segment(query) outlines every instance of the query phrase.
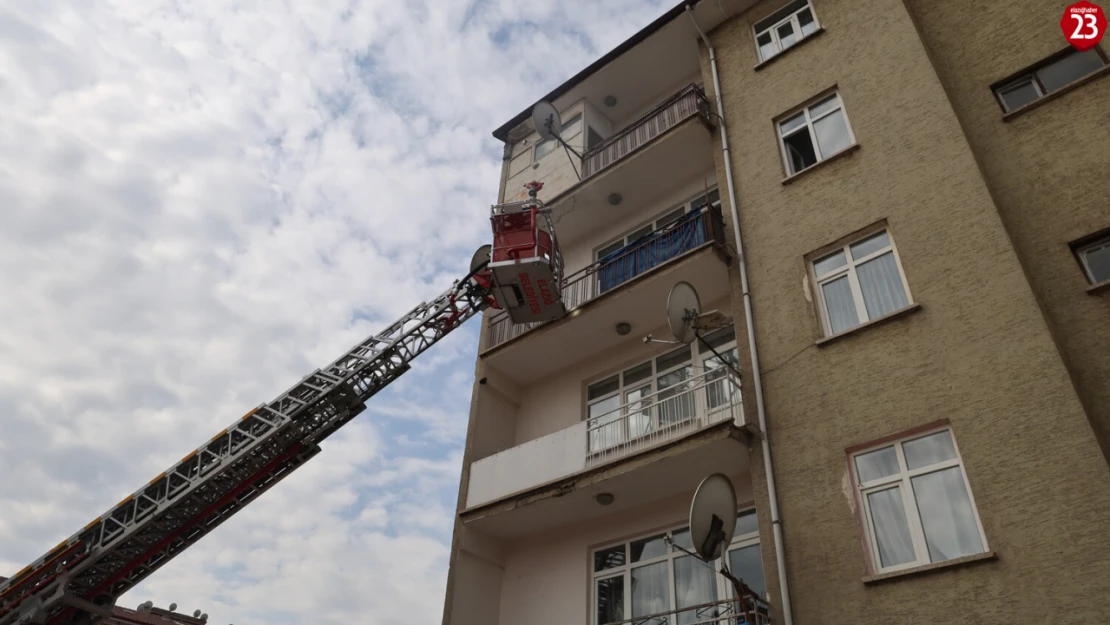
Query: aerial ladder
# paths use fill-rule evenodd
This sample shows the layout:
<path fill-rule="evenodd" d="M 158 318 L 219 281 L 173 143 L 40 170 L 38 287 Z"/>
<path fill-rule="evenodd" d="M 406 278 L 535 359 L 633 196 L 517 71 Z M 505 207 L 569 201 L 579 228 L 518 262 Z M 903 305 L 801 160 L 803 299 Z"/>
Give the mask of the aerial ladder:
<path fill-rule="evenodd" d="M 362 412 L 371 398 L 411 368 L 411 361 L 471 318 L 490 307 L 504 309 L 516 324 L 557 319 L 566 312 L 560 294 L 563 266 L 549 210 L 536 196 L 543 183 L 528 183 L 528 200 L 491 207 L 494 242 L 477 250 L 468 273 L 434 300 L 420 304 L 388 327 L 354 346 L 327 366 L 313 371 L 273 400 L 257 406 L 176 463 L 0 585 L 0 625 L 88 625 L 108 616 L 118 597 L 173 559 L 321 451 L 320 443 Z"/>

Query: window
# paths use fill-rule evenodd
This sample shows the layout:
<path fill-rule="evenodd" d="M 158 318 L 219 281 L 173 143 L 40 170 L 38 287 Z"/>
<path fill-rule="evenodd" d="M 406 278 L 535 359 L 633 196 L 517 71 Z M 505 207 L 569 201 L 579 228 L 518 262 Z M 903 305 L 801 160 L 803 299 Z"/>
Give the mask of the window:
<path fill-rule="evenodd" d="M 766 61 L 794 45 L 818 30 L 818 24 L 808 0 L 799 0 L 791 3 L 755 25 L 756 41 L 760 61 Z"/>
<path fill-rule="evenodd" d="M 1079 52 L 1070 48 L 1041 62 L 1014 78 L 1006 80 L 993 88 L 996 96 L 1004 112 L 1011 112 L 1035 101 L 1072 83 L 1104 67 L 1107 63 L 1106 58 L 1097 46 L 1085 52 Z"/>
<path fill-rule="evenodd" d="M 816 282 L 822 320 L 828 335 L 834 335 L 909 306 L 911 301 L 901 264 L 888 232 L 883 230 L 839 248 L 835 251 L 812 261 L 811 266 Z"/>
<path fill-rule="evenodd" d="M 949 428 L 853 454 L 851 460 L 864 516 L 869 548 L 876 572 L 884 572 L 928 564 L 985 552 L 986 545 L 982 528 L 955 441 Z"/>
<path fill-rule="evenodd" d="M 725 365 L 713 354 L 714 350 L 737 368 L 739 363 L 733 327 L 729 326 L 705 335 L 704 340 L 683 346 L 588 385 L 587 389 L 588 449 L 592 453 L 606 450 L 665 428 L 688 422 L 697 416 L 697 404 L 704 401 L 704 410 L 711 414 L 718 409 L 735 404 L 738 400 L 736 387 L 728 380 Z M 695 398 L 694 385 L 704 386 L 703 397 Z M 704 378 L 694 383 L 694 378 L 703 374 Z"/>
<path fill-rule="evenodd" d="M 777 123 L 783 156 L 789 175 L 795 174 L 853 145 L 855 140 L 847 120 L 839 94 L 835 93 Z"/>
<path fill-rule="evenodd" d="M 583 128 L 582 117 L 580 113 L 575 115 L 563 124 L 563 129 L 560 135 L 565 142 L 569 143 L 581 133 Z M 555 140 L 542 140 L 534 146 L 534 161 L 538 161 L 556 148 L 561 145 Z"/>
<path fill-rule="evenodd" d="M 716 573 L 722 562 L 704 563 L 667 544 L 665 532 L 593 551 L 592 590 L 594 625 L 605 625 L 639 617 L 685 609 L 731 598 L 731 585 Z M 734 535 L 726 554 L 731 572 L 765 600 L 766 591 L 759 545 L 758 526 L 754 509 L 738 513 Z M 641 625 L 686 624 L 703 623 L 728 614 L 729 603 L 718 606 L 679 612 L 674 622 L 665 617 L 645 620 Z M 686 527 L 670 532 L 674 542 L 688 550 L 694 550 Z"/>
<path fill-rule="evenodd" d="M 1084 244 L 1075 250 L 1077 256 L 1090 283 L 1095 285 L 1110 281 L 1110 235 L 1105 235 L 1089 243 Z"/>

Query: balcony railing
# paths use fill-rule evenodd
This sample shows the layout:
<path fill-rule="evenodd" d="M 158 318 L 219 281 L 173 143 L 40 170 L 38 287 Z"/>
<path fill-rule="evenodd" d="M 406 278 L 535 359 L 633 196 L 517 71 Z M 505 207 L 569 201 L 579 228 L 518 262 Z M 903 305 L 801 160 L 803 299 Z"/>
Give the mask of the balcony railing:
<path fill-rule="evenodd" d="M 562 298 L 568 312 L 579 307 L 611 289 L 710 241 L 724 245 L 724 227 L 719 207 L 709 206 L 688 213 L 681 219 L 661 229 L 654 231 L 563 279 Z M 542 322 L 527 324 L 514 324 L 505 312 L 491 316 L 485 349 L 489 349 L 513 339 L 542 324 Z"/>
<path fill-rule="evenodd" d="M 709 102 L 703 90 L 695 85 L 689 85 L 668 98 L 639 118 L 583 154 L 583 179 L 591 176 L 610 166 L 680 123 L 694 116 L 700 116 L 708 125 Z"/>
<path fill-rule="evenodd" d="M 731 420 L 737 426 L 744 425 L 739 379 L 730 369 L 718 367 L 656 393 L 625 403 L 612 411 L 580 422 L 575 425 L 527 442 L 474 462 L 471 466 L 466 507 L 473 507 L 573 475 L 588 468 L 595 467 L 693 433 L 710 425 Z"/>
<path fill-rule="evenodd" d="M 587 466 L 595 466 L 610 461 L 615 457 L 626 456 L 697 430 L 714 423 L 729 420 L 739 423 L 743 421 L 740 398 L 740 381 L 728 368 L 717 367 L 683 382 L 624 404 L 613 410 L 589 419 L 587 427 Z"/>
<path fill-rule="evenodd" d="M 749 595 L 742 601 L 730 599 L 705 603 L 665 612 L 647 615 L 609 623 L 606 625 L 772 625 L 767 604 L 760 598 Z"/>

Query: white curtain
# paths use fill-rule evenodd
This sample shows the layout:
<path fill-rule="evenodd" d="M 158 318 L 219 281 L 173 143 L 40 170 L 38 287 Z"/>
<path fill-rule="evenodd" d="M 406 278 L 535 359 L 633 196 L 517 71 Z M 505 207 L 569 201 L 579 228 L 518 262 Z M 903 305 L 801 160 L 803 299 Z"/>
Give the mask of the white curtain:
<path fill-rule="evenodd" d="M 657 563 L 632 569 L 631 574 L 632 617 L 637 617 L 666 612 L 670 610 L 669 602 L 667 561 Z"/>
<path fill-rule="evenodd" d="M 960 467 L 951 468 L 911 478 L 931 561 L 936 562 L 982 552 L 983 547 L 973 510 Z"/>
<path fill-rule="evenodd" d="M 676 608 L 680 610 L 705 603 L 713 602 L 718 599 L 715 572 L 699 561 L 689 556 L 683 556 L 674 560 L 676 603 Z M 708 613 L 704 610 L 689 610 L 678 612 L 676 622 L 680 625 L 703 622 L 715 614 Z"/>
<path fill-rule="evenodd" d="M 892 251 L 856 267 L 856 271 L 869 319 L 874 319 L 905 307 L 908 302 L 900 275 Z"/>
<path fill-rule="evenodd" d="M 827 158 L 850 146 L 852 142 L 845 119 L 843 110 L 841 109 L 820 119 L 813 124 L 814 131 L 822 158 Z"/>
<path fill-rule="evenodd" d="M 881 566 L 887 567 L 910 562 L 915 559 L 913 546 L 908 527 L 900 486 L 871 493 L 867 496 L 879 552 Z"/>
<path fill-rule="evenodd" d="M 844 276 L 822 285 L 826 309 L 829 320 L 831 333 L 835 334 L 859 325 L 859 320 L 852 295 L 848 277 Z"/>

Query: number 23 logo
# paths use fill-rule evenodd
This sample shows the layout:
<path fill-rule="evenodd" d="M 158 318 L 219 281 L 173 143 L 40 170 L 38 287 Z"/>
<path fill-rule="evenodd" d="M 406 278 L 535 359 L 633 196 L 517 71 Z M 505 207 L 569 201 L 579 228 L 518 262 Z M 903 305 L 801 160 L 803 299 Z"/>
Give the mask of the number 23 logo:
<path fill-rule="evenodd" d="M 1060 26 L 1066 39 L 1076 50 L 1084 52 L 1096 46 L 1102 38 L 1107 28 L 1106 15 L 1101 7 L 1087 0 L 1082 0 L 1066 7 L 1061 18 Z"/>
<path fill-rule="evenodd" d="M 1094 39 L 1098 37 L 1100 33 L 1095 15 L 1090 13 L 1082 14 L 1077 14 L 1073 13 L 1069 15 L 1077 23 L 1074 31 L 1070 38 L 1079 39 Z"/>

